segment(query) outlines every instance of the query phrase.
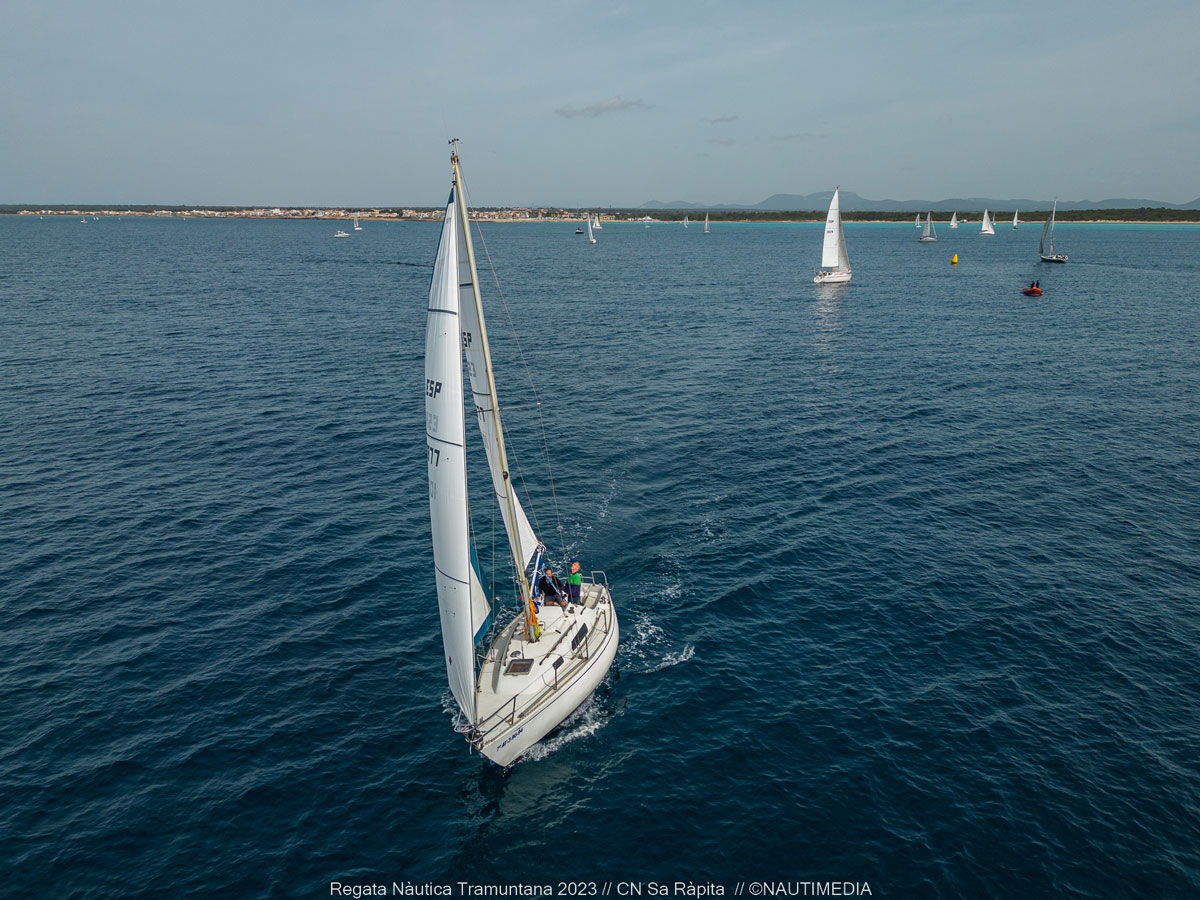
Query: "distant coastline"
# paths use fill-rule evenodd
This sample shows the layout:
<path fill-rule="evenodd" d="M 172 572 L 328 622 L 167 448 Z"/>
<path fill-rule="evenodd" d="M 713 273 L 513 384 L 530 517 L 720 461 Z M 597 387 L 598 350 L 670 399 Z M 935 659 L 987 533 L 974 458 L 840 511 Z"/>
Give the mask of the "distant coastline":
<path fill-rule="evenodd" d="M 94 217 L 292 219 L 347 223 L 356 218 L 365 221 L 441 221 L 444 208 L 405 207 L 360 209 L 327 207 L 201 207 L 97 205 L 0 205 L 0 215 L 31 217 Z M 589 210 L 553 207 L 505 207 L 501 208 L 478 208 L 472 211 L 474 220 L 500 222 L 580 222 L 589 211 L 607 223 L 681 223 L 686 214 L 696 221 L 706 210 L 631 209 Z M 1060 223 L 1132 224 L 1200 224 L 1200 210 L 1158 207 L 1133 209 L 1058 210 L 1056 220 Z M 711 223 L 817 223 L 825 221 L 825 211 L 752 211 L 740 210 L 708 210 Z M 904 211 L 841 211 L 846 223 L 909 223 L 923 209 Z M 1051 210 L 1031 209 L 1020 211 L 1021 222 L 1032 225 L 1044 220 Z M 960 225 L 978 223 L 982 210 L 960 210 Z M 993 209 L 992 216 L 999 223 L 1012 217 L 1013 210 Z M 939 212 L 935 222 L 948 221 L 949 215 Z"/>

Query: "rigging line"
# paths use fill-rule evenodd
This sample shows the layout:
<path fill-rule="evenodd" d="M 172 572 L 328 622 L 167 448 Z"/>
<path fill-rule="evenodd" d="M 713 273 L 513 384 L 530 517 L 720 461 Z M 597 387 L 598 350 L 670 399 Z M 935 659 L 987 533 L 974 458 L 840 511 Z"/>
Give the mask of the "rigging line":
<path fill-rule="evenodd" d="M 533 518 L 533 525 L 536 532 L 542 533 L 542 529 L 537 518 L 536 508 L 532 502 L 520 462 L 519 456 L 513 454 L 513 460 L 516 464 L 516 471 L 517 479 L 525 493 L 525 503 L 531 511 Z M 562 537 L 561 520 L 559 523 L 559 537 L 561 543 Z M 508 429 L 502 422 L 505 432 L 507 442 Z M 510 483 L 516 490 L 516 483 L 510 479 Z M 546 543 L 543 539 L 542 544 Z"/>
<path fill-rule="evenodd" d="M 506 319 L 529 383 L 537 407 L 539 424 L 543 437 L 543 455 L 549 483 L 558 531 L 561 540 L 564 533 L 550 461 L 547 443 L 545 439 L 545 429 L 541 409 L 541 402 L 532 379 L 532 374 L 521 345 L 519 335 L 513 321 L 507 302 L 500 285 L 496 271 L 479 222 L 475 221 L 475 225 L 477 233 L 491 272 L 498 296 L 502 303 L 506 315 Z M 464 194 L 464 201 L 469 212 L 471 206 L 470 197 L 464 185 L 460 185 Z"/>

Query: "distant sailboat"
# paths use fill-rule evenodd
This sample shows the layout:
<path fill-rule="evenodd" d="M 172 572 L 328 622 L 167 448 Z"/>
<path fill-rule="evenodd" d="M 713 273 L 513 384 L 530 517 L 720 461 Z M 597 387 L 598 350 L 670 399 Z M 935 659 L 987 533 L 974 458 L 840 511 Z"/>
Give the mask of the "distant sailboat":
<path fill-rule="evenodd" d="M 1056 254 L 1054 244 L 1054 226 L 1057 202 L 1055 199 L 1051 215 L 1044 224 L 1039 246 L 1039 255 L 1042 261 L 1056 263 L 1066 263 L 1069 257 L 1065 254 Z"/>
<path fill-rule="evenodd" d="M 602 230 L 602 227 L 599 214 L 594 215 L 594 230 Z"/>
<path fill-rule="evenodd" d="M 1014 211 L 1013 222 L 1012 226 L 1014 230 L 1018 228 L 1018 212 Z"/>
<path fill-rule="evenodd" d="M 349 238 L 350 234 L 348 232 L 338 229 L 340 230 L 336 231 L 334 237 L 337 238 Z"/>
<path fill-rule="evenodd" d="M 921 218 L 918 212 L 915 218 L 915 225 L 918 229 L 922 227 Z"/>
<path fill-rule="evenodd" d="M 710 234 L 709 221 L 709 215 L 710 214 L 706 213 L 703 232 L 705 234 Z"/>
<path fill-rule="evenodd" d="M 988 235 L 994 235 L 995 233 L 994 226 L 987 209 L 985 209 L 982 221 L 981 234 Z"/>
<path fill-rule="evenodd" d="M 927 213 L 922 235 L 919 239 L 920 242 L 937 242 L 936 230 L 931 219 L 931 213 Z"/>
<path fill-rule="evenodd" d="M 597 242 L 593 234 L 593 228 L 590 213 L 587 219 L 587 235 L 589 244 L 596 244 Z"/>
<path fill-rule="evenodd" d="M 358 217 L 354 217 L 354 231 L 358 231 L 362 230 Z"/>
<path fill-rule="evenodd" d="M 821 269 L 814 278 L 815 284 L 832 283 L 844 283 L 850 281 L 851 273 L 840 212 L 839 186 L 835 191 L 828 211 L 823 243 Z"/>
<path fill-rule="evenodd" d="M 688 216 L 686 214 L 683 218 L 683 228 L 687 228 L 689 224 Z"/>
<path fill-rule="evenodd" d="M 958 227 L 957 213 L 955 211 L 952 216 L 951 220 L 948 227 L 951 229 L 957 229 Z"/>

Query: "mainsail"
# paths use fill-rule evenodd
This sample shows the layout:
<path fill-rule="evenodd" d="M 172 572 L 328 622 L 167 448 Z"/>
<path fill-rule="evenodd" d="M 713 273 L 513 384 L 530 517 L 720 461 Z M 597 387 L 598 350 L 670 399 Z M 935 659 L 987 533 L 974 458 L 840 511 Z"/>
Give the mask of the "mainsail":
<path fill-rule="evenodd" d="M 846 272 L 850 271 L 843 229 L 840 214 L 839 188 L 835 190 L 828 212 L 823 242 L 821 267 L 833 271 Z"/>
<path fill-rule="evenodd" d="M 459 242 L 455 195 L 450 194 L 431 284 L 427 316 L 425 384 L 426 425 L 431 526 L 436 583 L 449 686 L 459 706 L 470 721 L 475 719 L 475 689 L 474 646 L 476 637 L 486 626 L 490 610 L 471 548 L 463 408 L 463 396 Z"/>
<path fill-rule="evenodd" d="M 1039 255 L 1048 256 L 1054 256 L 1054 249 L 1053 230 L 1056 211 L 1056 201 L 1055 199 L 1051 215 L 1046 221 L 1043 227 L 1041 238 L 1039 244 Z"/>
<path fill-rule="evenodd" d="M 434 267 L 427 314 L 425 392 L 430 508 L 437 590 L 448 679 L 452 694 L 469 721 L 477 721 L 474 645 L 485 633 L 491 613 L 471 540 L 465 447 L 463 356 L 467 360 L 473 405 L 487 457 L 494 492 L 502 515 L 523 598 L 529 595 L 525 570 L 539 543 L 512 488 L 507 465 L 473 255 L 462 198 L 460 175 L 456 168 L 456 182 L 448 203 Z"/>

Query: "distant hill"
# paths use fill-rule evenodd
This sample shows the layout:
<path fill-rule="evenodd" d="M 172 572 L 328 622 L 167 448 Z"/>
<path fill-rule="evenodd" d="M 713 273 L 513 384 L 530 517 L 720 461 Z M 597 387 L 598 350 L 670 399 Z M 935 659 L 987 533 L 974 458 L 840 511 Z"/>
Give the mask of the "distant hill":
<path fill-rule="evenodd" d="M 1042 210 L 1050 208 L 1054 198 L 1037 200 L 1028 198 L 1000 199 L 979 197 L 955 198 L 935 201 L 919 199 L 901 201 L 888 199 L 879 200 L 867 199 L 851 191 L 843 191 L 840 195 L 840 207 L 846 211 L 912 212 L 921 211 L 950 212 L 954 211 L 975 212 L 988 208 L 995 210 Z M 641 206 L 647 209 L 700 209 L 790 211 L 822 211 L 827 209 L 834 192 L 826 191 L 803 195 L 777 193 L 754 205 L 724 204 L 705 205 L 679 200 L 669 202 L 649 201 Z M 1058 201 L 1058 208 L 1063 211 L 1082 210 L 1160 208 L 1175 209 L 1200 209 L 1200 198 L 1186 204 L 1175 204 L 1145 199 L 1112 198 L 1099 201 Z"/>

